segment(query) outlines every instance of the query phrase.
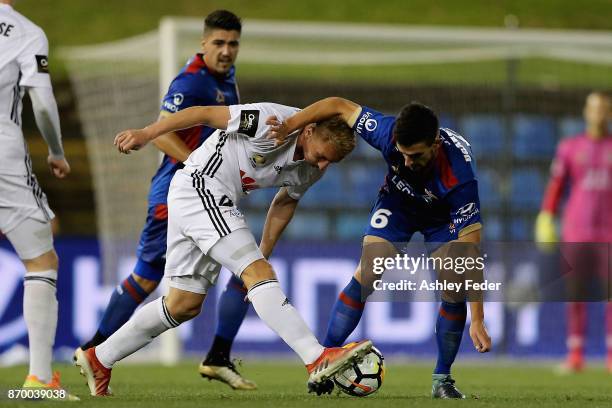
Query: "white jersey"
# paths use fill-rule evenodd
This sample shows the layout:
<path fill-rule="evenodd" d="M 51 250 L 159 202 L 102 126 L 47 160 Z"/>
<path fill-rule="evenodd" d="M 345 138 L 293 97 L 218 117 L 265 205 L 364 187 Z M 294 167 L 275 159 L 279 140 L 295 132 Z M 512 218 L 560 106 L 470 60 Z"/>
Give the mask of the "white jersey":
<path fill-rule="evenodd" d="M 27 149 L 21 128 L 22 98 L 26 87 L 45 87 L 52 88 L 48 71 L 48 42 L 43 30 L 8 5 L 0 4 L 0 156 L 0 174 L 23 175 L 31 173 L 31 166 Z"/>
<path fill-rule="evenodd" d="M 286 186 L 290 196 L 298 200 L 309 187 L 323 175 L 323 171 L 303 160 L 294 161 L 298 131 L 291 135 L 283 145 L 276 146 L 273 140 L 265 139 L 270 126 L 264 123 L 271 114 L 283 121 L 300 109 L 272 103 L 257 103 L 255 104 L 235 105 L 229 106 L 230 118 L 226 131 L 217 130 L 197 149 L 189 157 L 185 162 L 185 167 L 182 171 L 192 176 L 194 187 L 202 188 L 204 184 L 211 181 L 223 190 L 235 204 L 250 191 L 260 188 L 279 187 Z"/>

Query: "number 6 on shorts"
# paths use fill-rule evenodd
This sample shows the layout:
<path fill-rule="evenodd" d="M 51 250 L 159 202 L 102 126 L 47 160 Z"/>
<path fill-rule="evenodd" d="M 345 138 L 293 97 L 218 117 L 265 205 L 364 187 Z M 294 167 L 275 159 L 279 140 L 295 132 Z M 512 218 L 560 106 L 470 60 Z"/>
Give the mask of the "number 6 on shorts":
<path fill-rule="evenodd" d="M 373 228 L 385 228 L 388 224 L 389 220 L 388 218 L 392 213 L 391 211 L 387 209 L 381 208 L 376 211 L 373 215 L 371 219 L 370 224 Z"/>

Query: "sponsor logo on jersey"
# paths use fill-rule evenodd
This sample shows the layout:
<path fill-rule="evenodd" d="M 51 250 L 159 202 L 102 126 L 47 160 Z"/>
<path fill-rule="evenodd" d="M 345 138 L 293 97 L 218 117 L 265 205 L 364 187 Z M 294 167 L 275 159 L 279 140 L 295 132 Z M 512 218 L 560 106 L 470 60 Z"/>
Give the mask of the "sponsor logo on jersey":
<path fill-rule="evenodd" d="M 184 98 L 183 94 L 179 93 L 177 93 L 173 95 L 173 104 L 178 107 L 179 106 L 183 103 L 184 99 Z"/>
<path fill-rule="evenodd" d="M 49 66 L 48 57 L 45 55 L 35 55 L 35 56 L 37 63 L 37 69 L 38 73 L 43 73 L 48 74 L 49 72 Z"/>
<path fill-rule="evenodd" d="M 233 208 L 229 210 L 225 210 L 225 213 L 229 214 L 229 216 L 233 217 L 242 218 L 243 216 L 243 215 L 238 209 L 234 208 Z"/>
<path fill-rule="evenodd" d="M 398 175 L 393 175 L 391 178 L 391 182 L 395 187 L 399 191 L 410 196 L 418 199 L 422 199 L 425 203 L 430 204 L 434 199 L 438 198 L 428 190 L 425 190 L 425 194 L 418 194 L 410 184 Z"/>
<path fill-rule="evenodd" d="M 216 90 L 216 102 L 220 104 L 225 104 L 225 96 L 223 92 L 221 90 L 217 89 Z"/>
<path fill-rule="evenodd" d="M 479 209 L 477 207 L 475 202 L 471 202 L 466 204 L 460 208 L 456 211 L 456 217 L 453 218 L 453 224 L 457 225 L 463 223 L 467 221 L 479 213 Z"/>
<path fill-rule="evenodd" d="M 259 110 L 242 110 L 240 116 L 240 121 L 238 129 L 238 132 L 245 134 L 251 137 L 254 137 L 258 126 L 259 114 Z"/>
<path fill-rule="evenodd" d="M 251 156 L 250 160 L 253 168 L 264 165 L 266 163 L 266 159 L 263 155 L 259 154 L 253 154 L 255 155 Z"/>
<path fill-rule="evenodd" d="M 356 132 L 361 134 L 365 124 L 365 126 L 366 130 L 371 131 L 375 129 L 377 125 L 377 124 L 376 120 L 370 118 L 374 115 L 370 112 L 367 112 L 361 116 L 358 121 L 356 128 Z M 372 123 L 370 122 L 373 121 L 374 125 L 368 125 L 368 122 Z M 373 126 L 372 130 L 369 127 Z"/>
<path fill-rule="evenodd" d="M 445 131 L 455 146 L 460 150 L 463 155 L 465 161 L 470 162 L 472 161 L 471 157 L 466 147 L 470 145 L 464 137 L 447 128 L 442 129 Z"/>
<path fill-rule="evenodd" d="M 240 170 L 242 189 L 244 193 L 247 193 L 260 187 L 257 184 L 256 180 L 246 175 L 246 171 Z"/>
<path fill-rule="evenodd" d="M 476 206 L 475 202 L 471 202 L 463 206 L 456 211 L 456 214 L 462 216 L 467 215 L 471 213 L 475 210 Z"/>
<path fill-rule="evenodd" d="M 278 165 L 274 165 L 274 169 L 278 175 L 279 174 L 280 174 L 283 168 L 283 166 Z"/>
<path fill-rule="evenodd" d="M 176 112 L 178 111 L 178 107 L 174 105 L 170 102 L 168 101 L 164 101 L 163 105 L 164 109 L 165 109 L 171 112 Z"/>
<path fill-rule="evenodd" d="M 377 121 L 374 119 L 369 119 L 365 121 L 365 126 L 366 130 L 370 131 L 370 132 L 374 131 L 377 127 Z"/>

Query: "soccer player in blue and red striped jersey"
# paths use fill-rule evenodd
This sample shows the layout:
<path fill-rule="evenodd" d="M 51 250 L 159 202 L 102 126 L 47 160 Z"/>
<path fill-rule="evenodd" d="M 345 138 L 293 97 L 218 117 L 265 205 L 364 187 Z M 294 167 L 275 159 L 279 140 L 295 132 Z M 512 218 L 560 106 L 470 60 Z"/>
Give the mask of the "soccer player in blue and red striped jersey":
<path fill-rule="evenodd" d="M 412 103 L 403 108 L 397 117 L 389 116 L 341 98 L 328 98 L 315 103 L 282 122 L 270 117 L 267 123 L 272 125 L 271 136 L 279 141 L 304 124 L 340 115 L 366 142 L 381 152 L 388 166 L 388 174 L 370 215 L 371 220 L 364 233 L 362 258 L 353 278 L 341 293 L 333 309 L 324 345 L 328 347 L 343 343 L 357 325 L 362 315 L 366 299 L 374 291 L 371 284 L 374 278 L 371 260 L 378 256 L 392 257 L 397 251 L 394 243 L 407 243 L 415 232 L 421 232 L 432 257 L 450 255 L 449 247 L 460 248 L 459 256 L 478 256 L 481 231 L 480 205 L 473 157 L 469 143 L 461 136 L 450 129 L 440 128 L 436 114 L 424 104 Z M 481 293 L 469 298 L 465 292 L 460 298 L 448 292 L 441 292 L 442 301 L 437 320 L 435 334 L 438 347 L 438 359 L 433 375 L 432 398 L 466 398 L 455 386 L 450 371 L 458 351 L 466 322 L 468 301 L 471 314 L 470 336 L 476 350 L 482 353 L 491 350 L 491 341 L 484 323 L 484 314 Z M 456 277 L 459 272 L 450 271 L 444 279 Z"/>
<path fill-rule="evenodd" d="M 83 350 L 100 344 L 123 325 L 147 296 L 156 289 L 164 273 L 168 216 L 167 207 L 167 198 L 170 182 L 176 171 L 183 167 L 183 161 L 216 130 L 202 125 L 166 134 L 156 139 L 154 143 L 164 154 L 161 165 L 152 179 L 148 201 L 148 212 L 137 251 L 138 259 L 133 272 L 114 290 L 99 327 L 93 338 L 81 346 Z M 172 82 L 162 101 L 160 120 L 169 114 L 194 106 L 227 105 L 240 104 L 234 64 L 237 58 L 242 27 L 240 18 L 227 10 L 218 10 L 211 13 L 205 18 L 201 52 L 191 58 Z M 233 338 L 249 307 L 242 294 L 233 296 L 234 286 L 242 288 L 242 282 L 235 278 L 230 281 L 228 295 L 221 298 L 222 310 L 225 315 L 220 319 L 212 352 L 200 368 L 201 374 L 226 382 L 234 389 L 254 389 L 257 385 L 239 376 L 229 358 L 229 347 L 225 338 Z"/>

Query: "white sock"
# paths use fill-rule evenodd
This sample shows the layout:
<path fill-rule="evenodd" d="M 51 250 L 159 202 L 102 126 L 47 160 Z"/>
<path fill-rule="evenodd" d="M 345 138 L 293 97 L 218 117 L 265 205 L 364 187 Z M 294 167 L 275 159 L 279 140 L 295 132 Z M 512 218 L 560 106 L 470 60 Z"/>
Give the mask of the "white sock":
<path fill-rule="evenodd" d="M 295 308 L 291 305 L 275 279 L 260 282 L 251 287 L 247 295 L 259 317 L 289 345 L 299 356 L 305 364 L 309 364 L 315 361 L 321 354 L 324 350 Z"/>
<path fill-rule="evenodd" d="M 180 324 L 168 313 L 163 296 L 143 306 L 118 330 L 114 333 L 105 341 L 95 348 L 95 353 L 101 364 L 108 368 L 112 368 L 113 364 L 147 345 L 156 337 L 167 330 L 176 327 Z"/>
<path fill-rule="evenodd" d="M 35 375 L 44 383 L 50 382 L 52 375 L 52 362 L 53 348 L 56 331 L 58 315 L 58 303 L 56 297 L 56 289 L 57 271 L 53 270 L 36 272 L 27 272 L 24 278 L 23 312 L 28 332 L 30 357 L 29 366 L 29 375 Z"/>

